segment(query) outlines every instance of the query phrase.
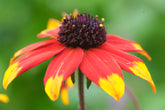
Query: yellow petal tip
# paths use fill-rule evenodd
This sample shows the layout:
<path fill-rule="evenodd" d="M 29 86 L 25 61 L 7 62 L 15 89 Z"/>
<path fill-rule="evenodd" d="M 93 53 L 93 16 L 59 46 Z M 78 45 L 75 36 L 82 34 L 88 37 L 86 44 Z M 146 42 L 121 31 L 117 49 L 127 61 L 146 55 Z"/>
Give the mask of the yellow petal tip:
<path fill-rule="evenodd" d="M 52 18 L 48 20 L 47 28 L 48 29 L 46 30 L 51 29 L 61 26 L 61 24 L 59 20 L 53 19 Z"/>
<path fill-rule="evenodd" d="M 146 57 L 150 62 L 152 59 L 148 54 L 146 51 L 143 51 L 139 52 L 139 53 Z"/>
<path fill-rule="evenodd" d="M 3 87 L 6 91 L 8 87 L 8 86 L 6 82 L 4 85 L 3 83 Z"/>
<path fill-rule="evenodd" d="M 16 57 L 20 55 L 22 51 L 20 50 L 18 50 L 14 55 L 14 57 Z"/>
<path fill-rule="evenodd" d="M 107 76 L 107 79 L 103 78 L 100 78 L 99 80 L 99 84 L 102 89 L 110 95 L 116 100 L 119 101 L 122 96 L 123 96 L 125 89 L 125 85 L 123 79 L 117 74 L 112 74 L 111 76 Z"/>
<path fill-rule="evenodd" d="M 154 93 L 156 93 L 156 88 L 154 83 L 151 79 L 151 81 L 148 81 L 151 86 Z"/>
<path fill-rule="evenodd" d="M 55 78 L 51 77 L 47 80 L 45 87 L 45 91 L 50 99 L 53 101 L 57 100 L 59 96 L 59 91 L 60 93 L 61 86 L 63 79 L 63 77 L 61 76 L 57 76 L 57 74 Z"/>
<path fill-rule="evenodd" d="M 156 88 L 154 83 L 148 70 L 144 63 L 139 61 L 139 62 L 136 61 L 132 63 L 135 64 L 131 67 L 130 68 L 131 71 L 137 76 L 147 81 L 148 81 L 148 82 L 151 86 L 154 93 L 156 93 Z"/>
<path fill-rule="evenodd" d="M 6 71 L 4 75 L 3 82 L 3 87 L 6 91 L 8 86 L 11 82 L 12 82 L 17 75 L 18 73 L 22 68 L 23 67 L 18 67 L 19 63 L 20 62 L 15 62 L 17 63 L 14 63 L 11 65 L 9 67 Z"/>
<path fill-rule="evenodd" d="M 138 54 L 139 53 L 142 54 L 144 56 L 150 61 L 152 59 L 144 49 L 143 51 L 143 49 L 138 43 L 134 43 L 131 45 L 133 45 L 135 49 L 139 50 Z"/>
<path fill-rule="evenodd" d="M 63 86 L 61 90 L 61 99 L 64 105 L 68 106 L 69 104 L 69 98 L 68 91 L 67 87 Z"/>
<path fill-rule="evenodd" d="M 4 94 L 0 94 L 0 101 L 4 103 L 8 103 L 9 101 L 9 100 L 8 96 Z"/>
<path fill-rule="evenodd" d="M 71 77 L 69 77 L 66 81 L 67 86 L 70 86 L 68 87 L 73 88 L 74 86 L 73 82 L 72 81 Z"/>
<path fill-rule="evenodd" d="M 10 59 L 10 61 L 9 65 L 11 65 L 15 59 L 17 57 L 14 57 Z"/>
<path fill-rule="evenodd" d="M 16 52 L 15 52 L 14 56 L 10 59 L 10 66 L 16 58 L 17 57 L 21 54 L 22 51 L 20 50 Z"/>

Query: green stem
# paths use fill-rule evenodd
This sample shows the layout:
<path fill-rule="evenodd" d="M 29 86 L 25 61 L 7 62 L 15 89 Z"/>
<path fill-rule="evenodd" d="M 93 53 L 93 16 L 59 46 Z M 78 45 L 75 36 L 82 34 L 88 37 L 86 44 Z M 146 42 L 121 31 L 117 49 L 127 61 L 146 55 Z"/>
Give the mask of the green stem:
<path fill-rule="evenodd" d="M 83 86 L 84 82 L 84 78 L 83 75 L 79 69 L 78 74 L 78 82 L 79 96 L 79 104 L 80 110 L 85 110 L 85 106 L 84 93 L 84 84 Z"/>
<path fill-rule="evenodd" d="M 131 90 L 129 90 L 126 86 L 126 91 L 129 96 L 132 100 L 135 106 L 136 110 L 141 110 L 140 107 L 139 103 L 136 98 L 134 94 L 133 94 Z"/>

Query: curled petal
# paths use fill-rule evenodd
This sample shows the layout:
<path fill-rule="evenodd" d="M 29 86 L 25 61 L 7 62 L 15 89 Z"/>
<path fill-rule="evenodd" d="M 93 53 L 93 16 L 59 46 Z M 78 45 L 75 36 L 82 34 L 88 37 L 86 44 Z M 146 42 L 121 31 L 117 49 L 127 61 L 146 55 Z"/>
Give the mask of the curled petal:
<path fill-rule="evenodd" d="M 47 60 L 63 50 L 65 48 L 62 44 L 58 43 L 53 43 L 55 44 L 48 45 L 29 52 L 23 55 L 14 61 L 8 68 L 5 73 L 3 80 L 3 86 L 6 90 L 8 86 L 11 82 L 15 78 L 22 73 L 36 66 L 46 60 Z"/>
<path fill-rule="evenodd" d="M 63 52 L 54 57 L 54 58 L 50 63 L 46 72 L 45 79 L 44 77 L 45 90 L 50 99 L 54 101 L 58 98 L 61 86 L 63 81 L 67 79 L 78 67 L 82 60 L 84 54 L 82 49 L 80 48 L 66 48 Z"/>
<path fill-rule="evenodd" d="M 107 35 L 108 41 L 107 42 L 112 46 L 115 48 L 117 48 L 123 51 L 130 52 L 137 52 L 143 55 L 149 60 L 151 60 L 151 58 L 145 50 L 143 50 L 143 48 L 139 45 L 141 44 L 136 43 L 136 42 L 125 39 L 122 38 L 114 35 Z"/>
<path fill-rule="evenodd" d="M 120 50 L 116 49 L 110 45 L 110 44 L 106 43 L 105 44 L 101 46 L 101 49 L 108 51 L 111 55 L 112 56 L 116 59 L 117 62 L 123 70 L 127 71 L 139 77 L 148 81 L 152 88 L 154 93 L 156 92 L 156 89 L 154 83 L 148 70 L 146 66 L 142 60 L 137 57 L 126 53 Z"/>
<path fill-rule="evenodd" d="M 122 72 L 119 66 L 113 57 L 107 52 L 103 50 L 97 49 L 90 49 L 86 51 L 82 62 L 80 66 L 80 69 L 82 72 L 84 74 L 92 81 L 100 87 L 106 92 L 110 95 L 117 100 L 121 100 L 120 99 L 124 93 L 125 88 L 125 84 L 124 84 Z"/>
<path fill-rule="evenodd" d="M 9 100 L 8 96 L 4 94 L 0 94 L 0 101 L 4 103 L 8 103 L 9 101 Z"/>

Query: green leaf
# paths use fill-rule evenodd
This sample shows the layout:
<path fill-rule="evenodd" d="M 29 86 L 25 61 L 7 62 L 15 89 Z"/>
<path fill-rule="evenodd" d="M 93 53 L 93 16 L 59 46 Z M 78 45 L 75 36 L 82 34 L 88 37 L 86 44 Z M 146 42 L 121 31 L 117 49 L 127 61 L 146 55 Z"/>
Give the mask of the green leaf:
<path fill-rule="evenodd" d="M 88 90 L 91 84 L 93 82 L 86 77 L 86 82 L 87 80 L 86 85 L 87 83 L 87 88 Z"/>
<path fill-rule="evenodd" d="M 75 71 L 71 76 L 71 79 L 74 85 L 75 82 Z"/>

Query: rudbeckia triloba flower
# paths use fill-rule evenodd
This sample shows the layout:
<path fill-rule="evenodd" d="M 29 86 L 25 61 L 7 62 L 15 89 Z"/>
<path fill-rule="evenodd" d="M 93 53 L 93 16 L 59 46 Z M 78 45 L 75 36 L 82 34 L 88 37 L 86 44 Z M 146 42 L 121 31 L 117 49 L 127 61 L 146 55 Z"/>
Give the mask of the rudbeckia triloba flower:
<path fill-rule="evenodd" d="M 7 103 L 9 102 L 9 100 L 8 96 L 4 94 L 0 94 L 0 102 Z"/>
<path fill-rule="evenodd" d="M 6 90 L 11 81 L 15 78 L 22 73 L 53 57 L 47 69 L 44 79 L 45 90 L 50 99 L 54 101 L 58 98 L 60 91 L 62 95 L 63 94 L 61 98 L 63 98 L 66 104 L 68 103 L 66 99 L 67 95 L 67 90 L 70 84 L 66 80 L 71 80 L 70 76 L 74 73 L 76 69 L 79 69 L 80 73 L 85 75 L 89 80 L 93 82 L 110 95 L 115 99 L 118 100 L 123 96 L 125 90 L 125 86 L 123 76 L 121 69 L 122 69 L 143 79 L 147 81 L 151 86 L 154 92 L 156 92 L 156 89 L 154 83 L 146 66 L 142 60 L 135 56 L 125 52 L 137 52 L 145 56 L 150 60 L 151 60 L 150 56 L 142 48 L 139 44 L 133 41 L 127 40 L 122 38 L 115 35 L 108 35 L 105 28 L 104 24 L 104 19 L 98 20 L 98 17 L 92 17 L 87 14 L 78 14 L 78 10 L 74 10 L 73 15 L 64 14 L 62 18 L 61 22 L 55 19 L 49 19 L 47 29 L 38 34 L 38 37 L 41 38 L 49 37 L 50 39 L 36 43 L 30 45 L 16 52 L 11 60 L 11 63 L 4 76 L 3 82 L 3 86 Z"/>

